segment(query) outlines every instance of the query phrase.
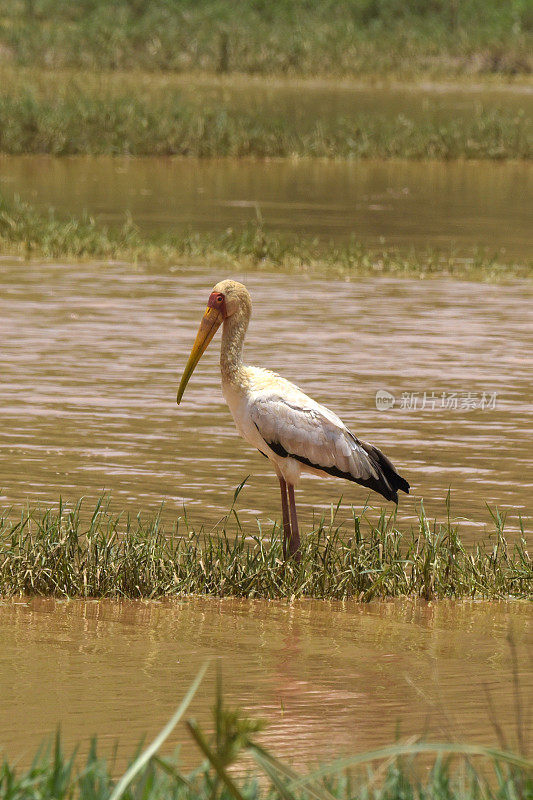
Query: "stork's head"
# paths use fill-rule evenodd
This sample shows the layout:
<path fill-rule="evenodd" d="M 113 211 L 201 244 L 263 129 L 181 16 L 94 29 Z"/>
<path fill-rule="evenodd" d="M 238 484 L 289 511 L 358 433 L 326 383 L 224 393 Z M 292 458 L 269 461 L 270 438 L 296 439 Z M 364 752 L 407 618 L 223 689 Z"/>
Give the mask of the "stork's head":
<path fill-rule="evenodd" d="M 180 403 L 187 384 L 196 366 L 221 324 L 230 318 L 236 318 L 244 313 L 248 319 L 251 313 L 251 299 L 248 291 L 244 285 L 231 279 L 227 279 L 216 284 L 209 297 L 206 309 L 181 380 L 177 395 L 177 403 Z"/>

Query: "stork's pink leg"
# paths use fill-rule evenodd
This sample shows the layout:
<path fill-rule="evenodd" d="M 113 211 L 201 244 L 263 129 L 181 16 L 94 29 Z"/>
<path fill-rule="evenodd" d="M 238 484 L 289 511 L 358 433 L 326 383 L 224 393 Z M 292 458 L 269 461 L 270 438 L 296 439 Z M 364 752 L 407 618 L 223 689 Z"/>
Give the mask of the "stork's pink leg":
<path fill-rule="evenodd" d="M 296 562 L 300 562 L 301 559 L 299 529 L 295 501 L 294 486 L 288 483 L 288 496 L 290 508 L 291 528 L 291 534 L 289 542 L 289 555 L 294 558 Z"/>
<path fill-rule="evenodd" d="M 278 475 L 280 484 L 282 507 L 283 531 L 284 531 L 283 544 L 283 555 L 286 560 L 287 556 L 287 546 L 289 543 L 289 548 L 290 550 L 291 532 L 291 528 L 287 495 L 287 485 L 285 479 Z"/>

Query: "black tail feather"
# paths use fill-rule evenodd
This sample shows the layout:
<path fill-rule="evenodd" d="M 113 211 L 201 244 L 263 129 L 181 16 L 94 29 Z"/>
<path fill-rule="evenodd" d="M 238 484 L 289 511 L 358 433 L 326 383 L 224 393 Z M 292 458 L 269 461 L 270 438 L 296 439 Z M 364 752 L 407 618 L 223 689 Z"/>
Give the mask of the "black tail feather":
<path fill-rule="evenodd" d="M 387 500 L 391 500 L 398 504 L 398 489 L 409 494 L 410 485 L 398 472 L 390 460 L 376 447 L 368 443 L 359 442 L 369 456 L 379 475 L 379 482 L 372 488 L 384 496 Z"/>

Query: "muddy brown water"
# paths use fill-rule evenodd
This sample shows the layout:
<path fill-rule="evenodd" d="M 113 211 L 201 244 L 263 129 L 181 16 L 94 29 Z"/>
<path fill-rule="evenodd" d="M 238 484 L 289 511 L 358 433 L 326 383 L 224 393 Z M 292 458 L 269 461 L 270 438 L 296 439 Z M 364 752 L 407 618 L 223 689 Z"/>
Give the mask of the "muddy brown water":
<path fill-rule="evenodd" d="M 42 739 L 53 734 L 59 721 L 66 745 L 80 744 L 85 752 L 90 735 L 98 733 L 102 752 L 108 756 L 119 739 L 117 770 L 125 764 L 143 735 L 154 736 L 169 719 L 203 662 L 216 656 L 221 662 L 227 702 L 269 722 L 261 740 L 274 752 L 298 765 L 315 765 L 341 754 L 352 754 L 389 744 L 399 737 L 421 735 L 427 739 L 495 744 L 499 741 L 491 721 L 495 716 L 510 746 L 516 746 L 516 698 L 513 679 L 518 678 L 524 733 L 531 743 L 530 697 L 533 690 L 533 646 L 531 609 L 525 604 L 495 604 L 396 602 L 361 605 L 311 601 L 294 603 L 196 599 L 180 602 L 151 602 L 7 601 L 0 604 L 1 653 L 0 664 L 0 748 L 27 764 Z M 215 670 L 212 665 L 188 713 L 208 728 L 214 699 Z M 181 744 L 183 763 L 189 768 L 201 760 L 181 725 L 162 750 L 168 753 Z M 513 673 L 511 653 L 506 639 L 512 629 L 519 669 Z"/>
<path fill-rule="evenodd" d="M 258 518 L 266 530 L 279 515 L 278 484 L 268 462 L 238 437 L 220 392 L 217 337 L 195 371 L 179 409 L 175 402 L 176 388 L 212 286 L 228 272 L 194 269 L 157 274 L 118 265 L 28 265 L 1 265 L 0 322 L 3 347 L 0 444 L 0 482 L 3 503 L 74 501 L 84 494 L 89 503 L 106 490 L 112 494 L 114 509 L 155 511 L 164 501 L 167 517 L 174 520 L 186 503 L 192 524 L 213 526 L 229 507 L 235 487 L 250 474 L 236 507 L 253 532 Z M 509 511 L 510 526 L 516 528 L 518 513 L 528 519 L 532 484 L 532 288 L 526 285 L 498 286 L 441 280 L 419 281 L 361 279 L 351 282 L 267 273 L 236 274 L 249 287 L 255 304 L 246 353 L 248 363 L 274 368 L 338 413 L 359 437 L 381 446 L 412 484 L 412 495 L 401 499 L 399 522 L 408 526 L 423 498 L 428 514 L 443 516 L 448 487 L 452 494 L 452 516 L 473 520 L 473 528 L 464 523 L 466 539 L 480 536 L 489 517 L 485 502 Z M 303 524 L 308 525 L 343 494 L 340 518 L 349 518 L 351 503 L 360 511 L 368 494 L 363 488 L 335 479 L 306 478 L 297 494 Z M 382 389 L 394 395 L 395 405 L 385 411 L 376 409 L 376 392 Z"/>
<path fill-rule="evenodd" d="M 471 256 L 477 247 L 504 260 L 530 261 L 533 194 L 533 167 L 527 162 L 442 162 L 376 161 L 342 162 L 311 160 L 248 161 L 231 160 L 197 161 L 193 159 L 54 158 L 32 157 L 0 157 L 0 190 L 8 195 L 16 192 L 42 210 L 54 207 L 58 213 L 81 213 L 87 211 L 103 223 L 121 225 L 127 211 L 144 231 L 202 230 L 207 231 L 239 228 L 261 216 L 267 228 L 275 233 L 320 236 L 324 241 L 354 238 L 369 246 L 399 247 L 402 251 L 433 249 Z"/>

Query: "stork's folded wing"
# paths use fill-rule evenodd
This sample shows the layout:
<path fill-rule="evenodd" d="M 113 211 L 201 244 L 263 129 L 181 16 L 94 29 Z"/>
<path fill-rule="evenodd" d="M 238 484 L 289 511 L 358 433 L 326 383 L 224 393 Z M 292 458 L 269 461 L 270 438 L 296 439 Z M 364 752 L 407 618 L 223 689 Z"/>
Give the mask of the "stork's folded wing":
<path fill-rule="evenodd" d="M 399 476 L 391 462 L 376 447 L 359 441 L 334 413 L 302 394 L 303 402 L 287 400 L 278 394 L 265 392 L 256 395 L 250 405 L 251 418 L 265 442 L 279 457 L 293 457 L 304 465 L 360 484 L 380 493 L 387 499 L 397 501 L 397 490 L 409 491 L 409 484 Z"/>

